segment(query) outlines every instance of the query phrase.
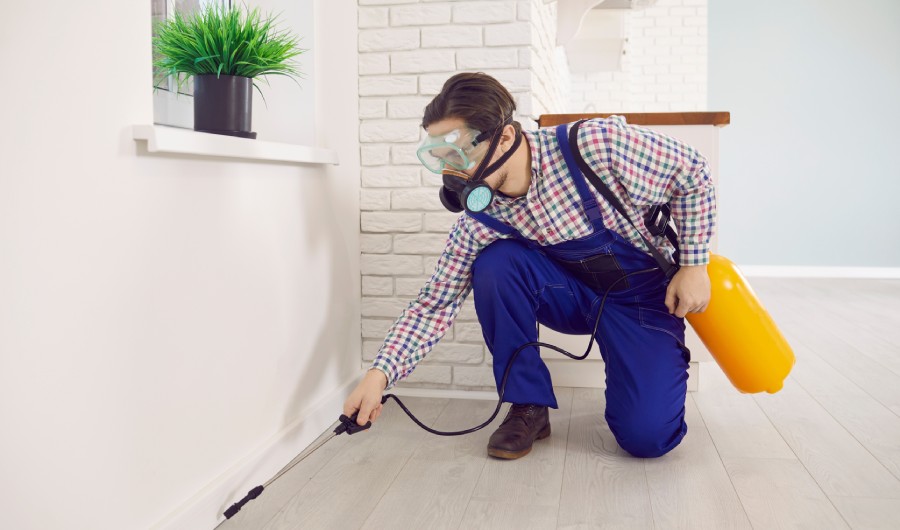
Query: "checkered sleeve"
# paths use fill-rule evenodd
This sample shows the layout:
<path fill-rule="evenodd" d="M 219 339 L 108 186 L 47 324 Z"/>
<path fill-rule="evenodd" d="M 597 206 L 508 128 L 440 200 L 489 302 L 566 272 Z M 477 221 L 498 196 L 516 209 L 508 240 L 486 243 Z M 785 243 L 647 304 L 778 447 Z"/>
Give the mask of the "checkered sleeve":
<path fill-rule="evenodd" d="M 411 302 L 391 327 L 373 363 L 373 367 L 381 370 L 387 377 L 389 389 L 400 380 L 410 375 L 414 368 L 432 349 L 448 330 L 459 311 L 463 302 L 471 291 L 471 268 L 479 252 L 490 243 L 499 238 L 500 234 L 489 228 L 463 213 L 451 229 L 446 245 L 431 277 L 420 291 L 416 299 Z"/>
<path fill-rule="evenodd" d="M 678 140 L 645 128 L 626 124 L 623 118 L 617 116 L 603 120 L 590 120 L 589 133 L 595 137 L 590 143 L 604 150 L 601 158 L 625 189 L 632 204 L 639 208 L 657 204 L 669 204 L 678 233 L 680 252 L 680 266 L 705 265 L 709 260 L 709 243 L 715 230 L 716 210 L 715 192 L 707 159 L 690 146 Z"/>

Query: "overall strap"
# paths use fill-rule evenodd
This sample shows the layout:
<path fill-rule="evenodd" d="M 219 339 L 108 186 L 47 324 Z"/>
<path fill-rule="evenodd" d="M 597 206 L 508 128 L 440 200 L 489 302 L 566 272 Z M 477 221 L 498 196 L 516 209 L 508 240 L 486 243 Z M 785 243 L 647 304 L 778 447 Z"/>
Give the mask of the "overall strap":
<path fill-rule="evenodd" d="M 559 126 L 556 131 L 558 140 L 563 152 L 564 158 L 570 172 L 574 175 L 576 184 L 581 194 L 580 186 L 584 185 L 585 177 L 611 205 L 635 228 L 645 244 L 649 252 L 657 262 L 669 279 L 678 271 L 678 266 L 671 264 L 634 224 L 623 205 L 608 187 L 585 161 L 577 148 L 577 136 L 578 130 L 584 120 L 573 123 L 567 134 L 565 124 Z M 673 242 L 677 252 L 677 240 Z"/>
<path fill-rule="evenodd" d="M 602 215 L 594 195 L 589 188 L 575 161 L 566 131 L 567 124 L 560 124 L 556 129 L 556 135 L 561 148 L 567 166 L 571 175 L 574 176 L 573 180 L 582 203 L 582 207 L 592 222 L 592 226 L 602 226 Z"/>

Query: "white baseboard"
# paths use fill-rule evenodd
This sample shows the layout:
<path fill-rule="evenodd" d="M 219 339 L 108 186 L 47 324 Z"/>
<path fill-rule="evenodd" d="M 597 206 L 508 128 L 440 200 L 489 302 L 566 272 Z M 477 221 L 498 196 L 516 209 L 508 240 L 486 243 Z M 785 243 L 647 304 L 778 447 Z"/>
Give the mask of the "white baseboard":
<path fill-rule="evenodd" d="M 265 483 L 337 421 L 337 416 L 341 413 L 344 401 L 363 375 L 364 369 L 326 396 L 301 411 L 298 418 L 245 458 L 237 462 L 220 476 L 152 527 L 151 530 L 179 530 L 212 529 L 225 520 L 223 513 L 226 509 L 246 495 L 253 487 Z"/>
<path fill-rule="evenodd" d="M 553 385 L 561 387 L 590 388 L 605 388 L 605 366 L 602 360 L 598 359 L 577 361 L 569 359 L 543 359 L 551 373 Z M 699 378 L 699 363 L 693 360 L 689 363 L 687 389 L 692 392 L 698 390 Z"/>
<path fill-rule="evenodd" d="M 747 265 L 749 266 L 738 266 L 745 276 L 750 277 L 797 278 L 847 278 L 870 279 L 900 279 L 900 268 L 886 267 L 845 267 L 791 266 L 775 266 Z"/>

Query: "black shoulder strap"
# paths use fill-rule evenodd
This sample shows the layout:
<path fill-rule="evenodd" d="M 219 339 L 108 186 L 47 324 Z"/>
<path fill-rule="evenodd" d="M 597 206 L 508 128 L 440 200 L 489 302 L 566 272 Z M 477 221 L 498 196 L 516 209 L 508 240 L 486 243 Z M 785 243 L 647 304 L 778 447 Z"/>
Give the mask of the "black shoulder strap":
<path fill-rule="evenodd" d="M 665 235 L 675 247 L 675 265 L 669 262 L 643 234 L 634 224 L 621 202 L 597 175 L 584 159 L 577 142 L 577 133 L 584 119 L 570 125 L 568 136 L 569 142 L 577 165 L 586 178 L 597 190 L 637 231 L 646 245 L 649 252 L 658 263 L 669 279 L 678 271 L 678 251 L 677 236 L 674 230 L 667 222 L 665 228 Z"/>

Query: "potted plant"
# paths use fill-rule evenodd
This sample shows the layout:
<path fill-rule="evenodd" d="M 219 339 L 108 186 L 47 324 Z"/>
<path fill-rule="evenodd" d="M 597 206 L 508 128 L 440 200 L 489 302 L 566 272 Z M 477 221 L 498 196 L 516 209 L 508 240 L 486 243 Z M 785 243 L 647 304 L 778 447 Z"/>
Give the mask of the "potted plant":
<path fill-rule="evenodd" d="M 154 66 L 166 76 L 175 76 L 180 87 L 190 79 L 194 78 L 194 130 L 255 139 L 256 133 L 251 131 L 252 105 L 252 87 L 263 94 L 254 79 L 269 75 L 284 75 L 296 81 L 301 75 L 292 59 L 306 51 L 298 47 L 298 38 L 290 32 L 276 30 L 274 17 L 261 18 L 258 8 L 248 11 L 239 7 L 228 8 L 213 4 L 188 15 L 175 12 L 173 16 L 159 24 L 153 42 L 155 54 Z"/>

